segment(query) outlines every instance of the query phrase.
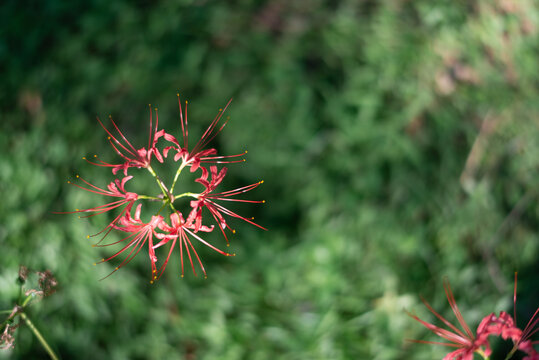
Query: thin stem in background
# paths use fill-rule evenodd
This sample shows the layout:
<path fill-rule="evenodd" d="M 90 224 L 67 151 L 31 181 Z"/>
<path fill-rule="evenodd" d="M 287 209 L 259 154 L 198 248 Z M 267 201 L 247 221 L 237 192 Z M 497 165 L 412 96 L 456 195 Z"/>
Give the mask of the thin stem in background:
<path fill-rule="evenodd" d="M 20 315 L 34 334 L 38 339 L 51 358 L 51 359 L 56 360 L 60 360 L 57 356 L 46 341 L 42 335 L 39 331 L 24 312 L 21 312 Z"/>
<path fill-rule="evenodd" d="M 178 178 L 182 170 L 186 165 L 186 164 L 182 159 L 182 163 L 178 169 L 175 175 L 172 186 L 171 187 L 170 192 L 173 193 L 174 188 Z"/>
<path fill-rule="evenodd" d="M 162 192 L 165 197 L 170 198 L 170 193 L 153 169 L 151 166 L 148 166 L 147 168 L 148 170 L 152 175 L 155 179 Z"/>

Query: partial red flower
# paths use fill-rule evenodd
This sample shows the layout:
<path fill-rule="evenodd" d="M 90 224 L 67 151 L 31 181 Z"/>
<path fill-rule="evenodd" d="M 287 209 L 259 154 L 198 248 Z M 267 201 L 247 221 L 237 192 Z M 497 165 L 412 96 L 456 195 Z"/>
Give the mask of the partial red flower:
<path fill-rule="evenodd" d="M 248 200 L 232 198 L 234 196 L 242 194 L 259 186 L 263 181 L 228 191 L 216 193 L 213 192 L 226 176 L 227 168 L 222 168 L 218 173 L 217 166 L 210 166 L 211 180 L 208 182 L 208 172 L 206 168 L 202 166 L 202 176 L 195 181 L 205 186 L 205 190 L 196 196 L 197 199 L 190 202 L 192 209 L 191 213 L 189 217 L 193 217 L 195 226 L 193 231 L 197 232 L 202 224 L 202 212 L 203 208 L 207 208 L 218 225 L 228 244 L 228 239 L 224 230 L 226 228 L 230 230 L 234 233 L 236 231 L 229 227 L 223 215 L 234 217 L 247 222 L 264 230 L 268 230 L 251 220 L 253 218 L 247 218 L 236 214 L 215 201 L 227 201 L 253 203 L 264 203 L 264 200 Z"/>
<path fill-rule="evenodd" d="M 445 293 L 452 310 L 456 317 L 463 331 L 462 331 L 435 311 L 425 300 L 422 300 L 429 310 L 432 313 L 446 325 L 450 329 L 445 329 L 426 322 L 420 319 L 415 315 L 408 313 L 412 318 L 419 322 L 428 329 L 449 342 L 440 342 L 416 340 L 410 340 L 419 343 L 436 344 L 456 348 L 458 349 L 451 352 L 444 357 L 443 360 L 473 360 L 473 356 L 474 352 L 479 352 L 489 357 L 491 351 L 486 338 L 485 329 L 489 320 L 482 321 L 478 328 L 478 337 L 473 333 L 465 321 L 456 303 L 448 281 L 444 278 L 444 285 Z"/>
<path fill-rule="evenodd" d="M 451 342 L 450 343 L 413 340 L 412 341 L 420 343 L 438 344 L 458 348 L 458 349 L 446 355 L 443 360 L 472 360 L 474 352 L 480 353 L 484 357 L 490 356 L 491 352 L 490 346 L 488 340 L 488 336 L 501 336 L 504 340 L 511 339 L 515 345 L 506 358 L 509 359 L 519 349 L 528 355 L 522 359 L 529 360 L 539 360 L 539 356 L 534 347 L 539 342 L 530 340 L 533 335 L 538 331 L 537 325 L 539 322 L 539 308 L 537 309 L 524 330 L 519 329 L 516 324 L 516 311 L 513 317 L 503 311 L 497 316 L 492 313 L 483 318 L 478 327 L 475 336 L 471 331 L 465 322 L 456 304 L 448 282 L 444 279 L 444 286 L 449 303 L 461 326 L 465 334 L 436 312 L 432 308 L 426 301 L 423 301 L 430 311 L 437 317 L 445 323 L 451 330 L 447 330 L 421 320 L 417 316 L 410 314 L 409 315 L 439 336 Z M 517 279 L 515 272 L 514 303 L 516 310 L 516 301 Z"/>
<path fill-rule="evenodd" d="M 120 243 L 127 242 L 125 246 L 113 255 L 107 258 L 103 258 L 100 263 L 108 261 L 118 256 L 124 252 L 129 251 L 124 259 L 107 277 L 132 260 L 148 242 L 148 254 L 150 259 L 152 271 L 152 280 L 149 282 L 153 283 L 153 279 L 157 271 L 156 263 L 157 261 L 153 244 L 153 238 L 156 234 L 155 230 L 164 219 L 161 215 L 152 216 L 150 222 L 144 223 L 140 218 L 142 204 L 139 204 L 136 209 L 134 219 L 128 211 L 125 216 L 121 218 L 118 225 L 113 225 L 114 229 L 129 233 L 130 235 L 118 241 L 109 244 L 101 245 L 97 244 L 92 246 L 97 246 L 101 247 L 113 245 Z"/>
<path fill-rule="evenodd" d="M 171 226 L 164 221 L 158 225 L 161 230 L 165 232 L 156 234 L 157 238 L 162 240 L 154 246 L 154 250 L 170 242 L 172 242 L 166 259 L 154 277 L 154 280 L 159 280 L 167 265 L 175 245 L 178 244 L 180 253 L 181 269 L 181 277 L 184 277 L 184 249 L 188 257 L 194 274 L 197 275 L 193 261 L 192 252 L 205 276 L 206 276 L 206 271 L 190 239 L 190 236 L 203 244 L 225 256 L 234 256 L 234 254 L 230 254 L 219 249 L 210 244 L 197 235 L 192 230 L 194 229 L 193 218 L 188 218 L 186 222 L 181 213 L 175 212 L 170 215 Z M 197 231 L 210 232 L 213 230 L 213 226 L 199 226 Z"/>
<path fill-rule="evenodd" d="M 120 155 L 124 160 L 124 162 L 120 164 L 112 164 L 102 161 L 94 154 L 94 158 L 100 162 L 96 163 L 84 158 L 82 158 L 94 165 L 106 167 L 111 167 L 114 175 L 121 169 L 127 177 L 127 170 L 132 167 L 141 168 L 148 168 L 150 165 L 152 154 L 156 157 L 159 162 L 163 162 L 162 156 L 156 146 L 157 140 L 165 134 L 164 130 L 157 131 L 158 127 L 158 113 L 157 108 L 155 109 L 156 115 L 155 127 L 152 127 L 152 112 L 150 107 L 150 127 L 148 143 L 148 147 L 137 149 L 131 144 L 120 130 L 114 121 L 109 117 L 112 124 L 119 136 L 114 136 L 113 133 L 106 128 L 99 118 L 96 119 L 107 133 L 109 142 L 118 155 Z"/>
<path fill-rule="evenodd" d="M 226 125 L 228 121 L 228 117 L 223 123 L 219 124 L 232 99 L 227 103 L 224 109 L 220 109 L 216 116 L 192 150 L 189 150 L 188 137 L 187 102 L 185 104 L 185 115 L 183 112 L 179 93 L 178 97 L 183 143 L 181 146 L 177 139 L 172 135 L 165 133 L 164 137 L 167 141 L 171 142 L 175 145 L 167 147 L 163 150 L 163 154 L 166 158 L 170 150 L 176 151 L 174 158 L 175 161 L 182 159 L 183 166 L 191 166 L 190 172 L 194 172 L 200 167 L 201 163 L 232 163 L 245 161 L 244 159 L 232 160 L 226 160 L 240 157 L 246 154 L 247 151 L 240 154 L 224 156 L 217 156 L 217 150 L 213 148 L 204 149 Z"/>

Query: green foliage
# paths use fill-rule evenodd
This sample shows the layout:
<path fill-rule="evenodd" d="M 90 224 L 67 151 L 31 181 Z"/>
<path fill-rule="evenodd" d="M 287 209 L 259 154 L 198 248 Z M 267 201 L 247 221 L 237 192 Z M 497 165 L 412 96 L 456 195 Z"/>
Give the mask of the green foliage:
<path fill-rule="evenodd" d="M 140 2 L 94 0 L 83 2 L 36 1 L 31 4 L 7 0 L 0 5 L 0 130 L 0 246 L 2 250 L 0 277 L 0 310 L 11 306 L 19 263 L 35 270 L 50 269 L 58 280 L 58 292 L 28 313 L 61 358 L 165 359 L 441 359 L 445 348 L 407 343 L 404 339 L 436 340 L 403 312 L 409 309 L 428 319 L 419 294 L 452 320 L 441 282 L 443 276 L 449 277 L 462 312 L 473 329 L 488 312 L 511 311 L 512 273 L 519 270 L 519 319 L 524 322 L 537 306 L 538 241 L 539 99 L 537 66 L 539 23 L 538 3 L 531 1 L 288 1 L 178 1 Z M 112 271 L 114 264 L 91 265 L 105 254 L 91 246 L 85 235 L 97 232 L 107 219 L 78 220 L 76 216 L 52 214 L 95 205 L 95 198 L 65 184 L 77 173 L 103 186 L 113 175 L 84 163 L 81 157 L 96 153 L 106 160 L 115 156 L 95 118 L 111 114 L 132 141 L 143 145 L 147 135 L 147 103 L 159 106 L 161 126 L 176 135 L 180 134 L 176 92 L 189 101 L 189 124 L 194 140 L 231 96 L 230 122 L 214 143 L 225 153 L 238 153 L 247 148 L 249 166 L 230 165 L 228 186 L 264 181 L 254 195 L 267 201 L 263 207 L 243 206 L 237 210 L 254 216 L 269 232 L 239 224 L 230 244 L 236 258 L 223 258 L 203 248 L 200 253 L 210 276 L 205 280 L 188 275 L 180 280 L 179 261 L 173 258 L 161 283 L 148 285 L 148 258 L 141 256 L 104 282 L 98 280 Z M 43 358 L 47 357 L 27 328 L 21 328 L 15 352 L 0 352 L 0 358 Z M 223 240 L 212 233 L 215 244 Z"/>

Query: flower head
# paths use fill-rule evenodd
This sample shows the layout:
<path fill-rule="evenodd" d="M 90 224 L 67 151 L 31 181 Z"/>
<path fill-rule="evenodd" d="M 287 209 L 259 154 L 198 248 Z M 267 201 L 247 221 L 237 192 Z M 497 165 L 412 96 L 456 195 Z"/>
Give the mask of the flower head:
<path fill-rule="evenodd" d="M 147 148 L 136 149 L 126 138 L 111 118 L 111 122 L 115 131 L 109 131 L 99 119 L 98 120 L 107 133 L 110 144 L 123 161 L 118 164 L 112 164 L 99 160 L 87 162 L 95 165 L 112 168 L 112 173 L 117 176 L 122 169 L 126 177 L 114 179 L 106 188 L 100 188 L 81 178 L 83 185 L 71 184 L 88 192 L 113 198 L 111 201 L 99 206 L 75 211 L 70 213 L 83 213 L 85 218 L 117 209 L 121 209 L 116 217 L 102 230 L 93 236 L 106 232 L 100 241 L 93 246 L 103 247 L 121 244 L 121 249 L 111 256 L 101 259 L 100 263 L 114 259 L 122 254 L 123 259 L 110 275 L 131 261 L 143 248 L 147 250 L 151 265 L 151 283 L 161 277 L 169 261 L 174 248 L 179 247 L 181 265 L 181 275 L 184 276 L 184 253 L 186 255 L 196 276 L 195 262 L 206 276 L 206 272 L 196 248 L 196 244 L 200 243 L 225 256 L 234 255 L 219 249 L 201 237 L 201 233 L 209 233 L 215 229 L 215 225 L 208 225 L 202 213 L 203 208 L 207 208 L 228 242 L 224 229 L 228 227 L 224 215 L 241 219 L 263 229 L 263 227 L 253 222 L 253 218 L 245 218 L 223 207 L 218 201 L 231 201 L 257 203 L 265 202 L 236 199 L 232 197 L 258 187 L 262 182 L 256 183 L 233 190 L 217 193 L 215 190 L 227 173 L 227 169 L 223 168 L 219 171 L 216 165 L 210 166 L 210 172 L 203 164 L 208 163 L 227 163 L 243 161 L 231 159 L 245 155 L 218 156 L 216 149 L 206 148 L 210 141 L 223 129 L 227 121 L 222 122 L 222 116 L 230 102 L 219 113 L 194 147 L 189 151 L 187 123 L 187 105 L 184 113 L 178 96 L 183 143 L 182 147 L 173 136 L 158 129 L 158 114 L 155 108 L 155 127 L 152 114 L 150 110 L 150 131 Z M 175 150 L 174 163 L 181 159 L 172 182 L 169 187 L 150 165 L 153 156 L 163 163 L 163 157 L 157 148 L 158 141 L 162 138 L 174 144 L 163 149 L 163 156 L 167 156 L 170 150 Z M 134 175 L 127 176 L 127 172 L 130 167 L 146 168 L 153 177 L 158 186 L 158 194 L 145 195 L 127 191 L 125 185 Z M 174 187 L 184 167 L 190 167 L 192 172 L 201 168 L 202 175 L 196 181 L 205 188 L 200 194 L 184 189 L 182 193 L 174 193 Z M 141 219 L 142 204 L 138 203 L 133 217 L 131 213 L 134 203 L 141 201 L 152 201 L 162 203 L 160 208 L 147 223 Z M 102 245 L 100 244 L 113 229 L 126 234 L 121 240 Z M 193 199 L 187 209 L 188 215 L 185 219 L 175 200 L 184 197 Z M 165 245 L 169 245 L 168 254 L 160 264 L 156 254 Z M 161 214 L 167 208 L 170 212 L 170 225 Z"/>

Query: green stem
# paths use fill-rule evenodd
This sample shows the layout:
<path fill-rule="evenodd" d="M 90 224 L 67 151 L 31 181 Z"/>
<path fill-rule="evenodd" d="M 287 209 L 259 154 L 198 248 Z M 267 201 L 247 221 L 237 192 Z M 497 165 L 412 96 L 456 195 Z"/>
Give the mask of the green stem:
<path fill-rule="evenodd" d="M 514 346 L 510 352 L 508 354 L 505 359 L 506 360 L 512 359 L 511 358 L 518 348 L 518 346 Z"/>
<path fill-rule="evenodd" d="M 138 195 L 138 199 L 145 199 L 157 201 L 162 201 L 163 199 L 159 197 L 143 195 Z"/>
<path fill-rule="evenodd" d="M 186 165 L 186 164 L 182 159 L 182 163 L 178 169 L 175 175 L 172 186 L 171 187 L 170 192 L 173 193 L 174 188 L 178 178 L 181 172 Z"/>
<path fill-rule="evenodd" d="M 155 179 L 161 190 L 163 194 L 166 198 L 169 198 L 169 191 L 167 190 L 162 182 L 151 166 L 148 166 L 147 168 L 148 170 L 152 175 Z"/>
<path fill-rule="evenodd" d="M 26 314 L 27 313 L 21 312 L 20 315 L 34 334 L 37 338 L 46 351 L 53 360 L 58 360 L 57 356 L 53 351 L 42 335 L 30 320 Z"/>
<path fill-rule="evenodd" d="M 163 202 L 163 204 L 157 213 L 156 216 L 160 214 L 162 210 L 166 207 L 167 202 L 169 203 L 170 203 L 169 201 L 165 202 Z"/>
<path fill-rule="evenodd" d="M 479 349 L 475 351 L 485 360 L 489 360 L 491 358 L 485 354 L 482 349 Z"/>
<path fill-rule="evenodd" d="M 200 194 L 197 193 L 188 192 L 184 193 L 177 195 L 174 195 L 174 199 L 178 199 L 178 198 L 190 196 L 195 198 L 199 198 L 198 197 Z"/>
<path fill-rule="evenodd" d="M 29 294 L 21 305 L 24 308 L 32 298 L 33 297 L 31 293 L 30 296 Z"/>
<path fill-rule="evenodd" d="M 19 289 L 19 294 L 17 304 L 20 304 L 22 302 L 23 292 L 23 285 L 21 282 Z"/>
<path fill-rule="evenodd" d="M 12 318 L 13 320 L 16 315 L 14 317 L 10 318 L 9 317 L 4 320 L 0 325 L 0 330 L 3 330 L 5 325 L 9 323 Z M 12 311 L 9 311 L 9 313 L 10 315 Z"/>

